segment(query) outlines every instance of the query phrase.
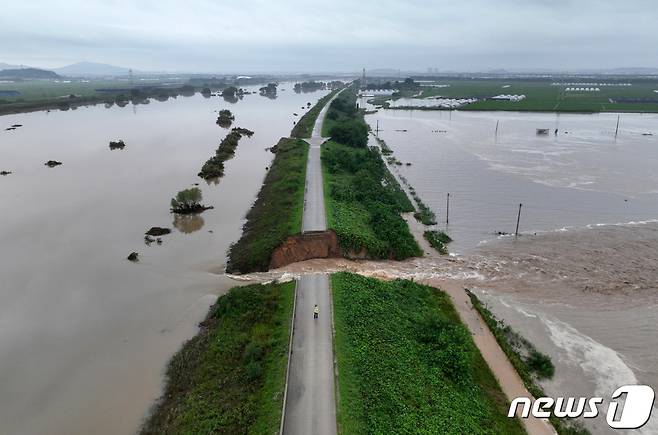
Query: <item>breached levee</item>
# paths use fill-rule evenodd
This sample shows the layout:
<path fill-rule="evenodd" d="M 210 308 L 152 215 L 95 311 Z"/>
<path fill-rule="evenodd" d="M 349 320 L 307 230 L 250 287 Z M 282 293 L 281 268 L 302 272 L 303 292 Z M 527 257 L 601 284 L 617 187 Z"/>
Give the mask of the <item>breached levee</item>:
<path fill-rule="evenodd" d="M 331 230 L 326 231 L 311 231 L 296 235 L 290 236 L 279 246 L 273 251 L 270 262 L 270 269 L 276 269 L 294 263 L 307 260 L 321 258 L 337 258 L 342 256 L 336 233 Z"/>

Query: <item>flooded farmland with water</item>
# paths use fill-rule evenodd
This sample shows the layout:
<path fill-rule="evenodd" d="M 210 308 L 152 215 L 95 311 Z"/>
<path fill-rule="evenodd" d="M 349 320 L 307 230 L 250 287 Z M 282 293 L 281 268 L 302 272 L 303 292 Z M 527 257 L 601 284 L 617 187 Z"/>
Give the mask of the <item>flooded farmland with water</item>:
<path fill-rule="evenodd" d="M 223 274 L 226 250 L 239 237 L 244 216 L 254 199 L 273 156 L 267 149 L 288 133 L 308 102 L 314 103 L 328 91 L 295 95 L 290 84 L 282 84 L 276 100 L 249 94 L 235 104 L 199 95 L 123 108 L 98 106 L 0 117 L 6 125 L 23 124 L 17 130 L 0 132 L 0 169 L 14 172 L 0 179 L 0 199 L 5 205 L 0 232 L 0 299 L 0 431 L 11 433 L 132 433 L 160 392 L 166 360 L 192 335 L 214 299 L 236 283 Z M 403 164 L 391 166 L 435 212 L 443 230 L 446 195 L 450 192 L 451 261 L 426 258 L 399 263 L 383 262 L 370 265 L 372 272 L 407 277 L 455 279 L 474 289 L 491 309 L 553 358 L 556 378 L 543 384 L 552 395 L 609 395 L 617 385 L 639 382 L 658 387 L 658 361 L 653 350 L 658 347 L 658 170 L 658 115 L 621 114 L 619 134 L 615 137 L 617 115 L 512 113 L 382 110 L 365 118 Z M 195 176 L 227 131 L 215 124 L 219 109 L 230 109 L 235 115 L 234 125 L 255 131 L 253 137 L 242 137 L 234 158 L 226 162 L 226 175 L 215 185 Z M 215 208 L 197 216 L 174 217 L 169 211 L 169 200 L 179 190 L 199 184 L 206 204 Z M 152 225 L 174 229 L 158 243 L 144 244 L 144 234 Z M 519 239 L 513 238 L 519 203 L 523 203 Z M 124 140 L 124 150 L 109 150 L 109 140 Z M 132 250 L 141 254 L 138 264 L 125 260 Z M 595 433 L 605 433 L 605 422 L 592 423 Z M 53 169 L 43 165 L 49 159 L 63 162 Z M 549 136 L 537 136 L 537 128 L 549 129 Z M 655 430 L 655 416 L 644 431 Z"/>
<path fill-rule="evenodd" d="M 617 114 L 576 114 L 399 110 L 381 110 L 365 117 L 402 164 L 392 166 L 394 172 L 405 179 L 437 214 L 438 228 L 446 229 L 455 241 L 448 247 L 457 261 L 434 270 L 423 261 L 409 270 L 410 275 L 464 279 L 489 306 L 495 314 L 535 343 L 541 351 L 550 354 L 556 366 L 556 378 L 543 384 L 552 396 L 609 396 L 618 386 L 642 382 L 658 388 L 658 265 L 658 116 L 654 114 L 621 114 L 619 132 L 615 137 Z M 594 433 L 605 433 L 611 429 L 601 419 L 589 424 Z M 654 416 L 641 433 L 657 433 L 658 419 Z M 522 207 L 518 240 L 513 237 L 520 202 Z M 450 191 L 449 226 L 445 226 L 446 198 Z M 537 135 L 537 128 L 549 129 L 549 135 Z"/>
<path fill-rule="evenodd" d="M 0 224 L 0 386 L 0 433 L 118 434 L 135 432 L 149 406 L 159 396 L 166 360 L 191 336 L 217 296 L 236 284 L 223 275 L 226 250 L 240 235 L 243 219 L 256 196 L 273 155 L 268 149 L 289 132 L 309 101 L 314 103 L 329 91 L 295 94 L 290 83 L 281 83 L 277 99 L 259 97 L 256 86 L 245 89 L 257 92 L 233 104 L 218 97 L 206 98 L 198 95 L 142 105 L 106 108 L 101 105 L 70 110 L 0 116 L 1 125 L 23 124 L 14 131 L 0 131 L 0 165 L 14 173 L 0 178 L 0 200 L 4 204 Z M 234 158 L 226 162 L 226 174 L 217 184 L 208 184 L 196 175 L 228 131 L 215 124 L 219 109 L 230 109 L 235 116 L 234 125 L 255 131 L 253 137 L 242 137 Z M 170 199 L 180 190 L 191 187 L 199 183 L 205 204 L 215 206 L 201 215 L 175 219 L 169 211 Z M 173 232 L 162 237 L 162 244 L 144 242 L 144 233 L 153 226 L 172 228 Z M 122 139 L 127 146 L 122 150 L 109 150 L 108 142 Z M 139 252 L 140 262 L 132 263 L 125 259 L 132 251 Z M 63 162 L 53 169 L 43 165 L 49 159 Z"/>

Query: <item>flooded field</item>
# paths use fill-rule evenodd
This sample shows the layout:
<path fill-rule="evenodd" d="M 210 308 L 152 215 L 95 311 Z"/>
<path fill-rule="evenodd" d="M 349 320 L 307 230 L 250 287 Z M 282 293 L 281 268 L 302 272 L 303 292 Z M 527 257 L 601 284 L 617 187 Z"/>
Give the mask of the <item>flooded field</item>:
<path fill-rule="evenodd" d="M 544 386 L 552 395 L 610 395 L 618 386 L 640 382 L 658 388 L 658 284 L 658 115 L 621 114 L 619 133 L 615 138 L 617 114 L 562 114 L 382 110 L 365 118 L 403 164 L 393 170 L 408 180 L 423 200 L 436 212 L 441 228 L 445 228 L 446 194 L 450 192 L 450 222 L 446 229 L 455 240 L 449 247 L 458 261 L 433 268 L 415 264 L 406 274 L 458 279 L 474 289 L 501 318 L 535 342 L 539 349 L 551 356 L 556 366 L 556 377 Z M 523 203 L 519 239 L 497 233 L 514 233 L 519 205 Z M 609 433 L 604 420 L 588 423 L 595 433 Z M 654 416 L 641 433 L 658 433 L 658 417 Z M 536 135 L 536 128 L 549 128 L 549 135 Z"/>
<path fill-rule="evenodd" d="M 227 247 L 239 237 L 244 215 L 255 198 L 273 154 L 265 150 L 290 133 L 294 121 L 305 112 L 300 106 L 316 102 L 326 91 L 303 94 L 292 93 L 292 84 L 284 83 L 276 100 L 250 94 L 235 104 L 198 95 L 144 105 L 108 108 L 97 106 L 68 111 L 39 112 L 0 117 L 0 169 L 14 172 L 0 178 L 0 200 L 3 204 L 0 231 L 0 432 L 10 434 L 118 434 L 134 432 L 152 401 L 158 397 L 166 360 L 190 336 L 216 296 L 236 284 L 222 275 Z M 230 109 L 235 115 L 234 125 L 254 130 L 253 138 L 242 137 L 234 158 L 226 162 L 226 175 L 216 184 L 207 184 L 195 175 L 228 131 L 215 124 L 218 109 Z M 168 209 L 173 194 L 196 183 L 203 191 L 204 203 L 216 207 L 198 216 L 175 219 Z M 172 227 L 173 233 L 162 237 L 162 244 L 144 244 L 144 234 L 151 226 Z M 109 140 L 125 140 L 125 150 L 109 150 Z M 140 262 L 132 263 L 125 259 L 132 250 L 140 253 Z M 63 162 L 53 169 L 43 165 L 49 159 Z M 3 131 L 12 124 L 24 125 L 12 131 Z"/>

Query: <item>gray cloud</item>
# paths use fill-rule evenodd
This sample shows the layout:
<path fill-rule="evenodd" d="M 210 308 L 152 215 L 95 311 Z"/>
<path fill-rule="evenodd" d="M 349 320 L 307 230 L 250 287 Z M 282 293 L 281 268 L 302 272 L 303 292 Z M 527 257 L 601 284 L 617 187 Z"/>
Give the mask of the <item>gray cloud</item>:
<path fill-rule="evenodd" d="M 331 2 L 242 0 L 238 2 L 195 0 L 184 2 L 172 0 L 70 0 L 64 1 L 32 0 L 28 2 L 7 2 L 0 17 L 1 61 L 54 67 L 82 60 L 111 63 L 143 70 L 228 71 L 354 71 L 363 66 L 369 68 L 388 67 L 408 69 L 440 68 L 446 70 L 469 70 L 495 68 L 599 68 L 641 66 L 658 67 L 658 32 L 654 31 L 658 11 L 653 0 L 629 0 L 625 2 L 605 2 L 589 0 L 476 0 L 454 1 L 406 0 L 355 1 L 335 0 Z"/>

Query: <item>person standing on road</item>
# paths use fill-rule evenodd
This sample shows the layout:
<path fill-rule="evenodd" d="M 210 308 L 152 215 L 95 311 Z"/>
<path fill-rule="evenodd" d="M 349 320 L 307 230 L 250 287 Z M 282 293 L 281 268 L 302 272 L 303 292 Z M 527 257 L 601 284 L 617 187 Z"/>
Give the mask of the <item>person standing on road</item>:
<path fill-rule="evenodd" d="M 319 308 L 317 304 L 314 306 L 313 315 L 314 319 L 317 319 L 319 315 Z"/>

